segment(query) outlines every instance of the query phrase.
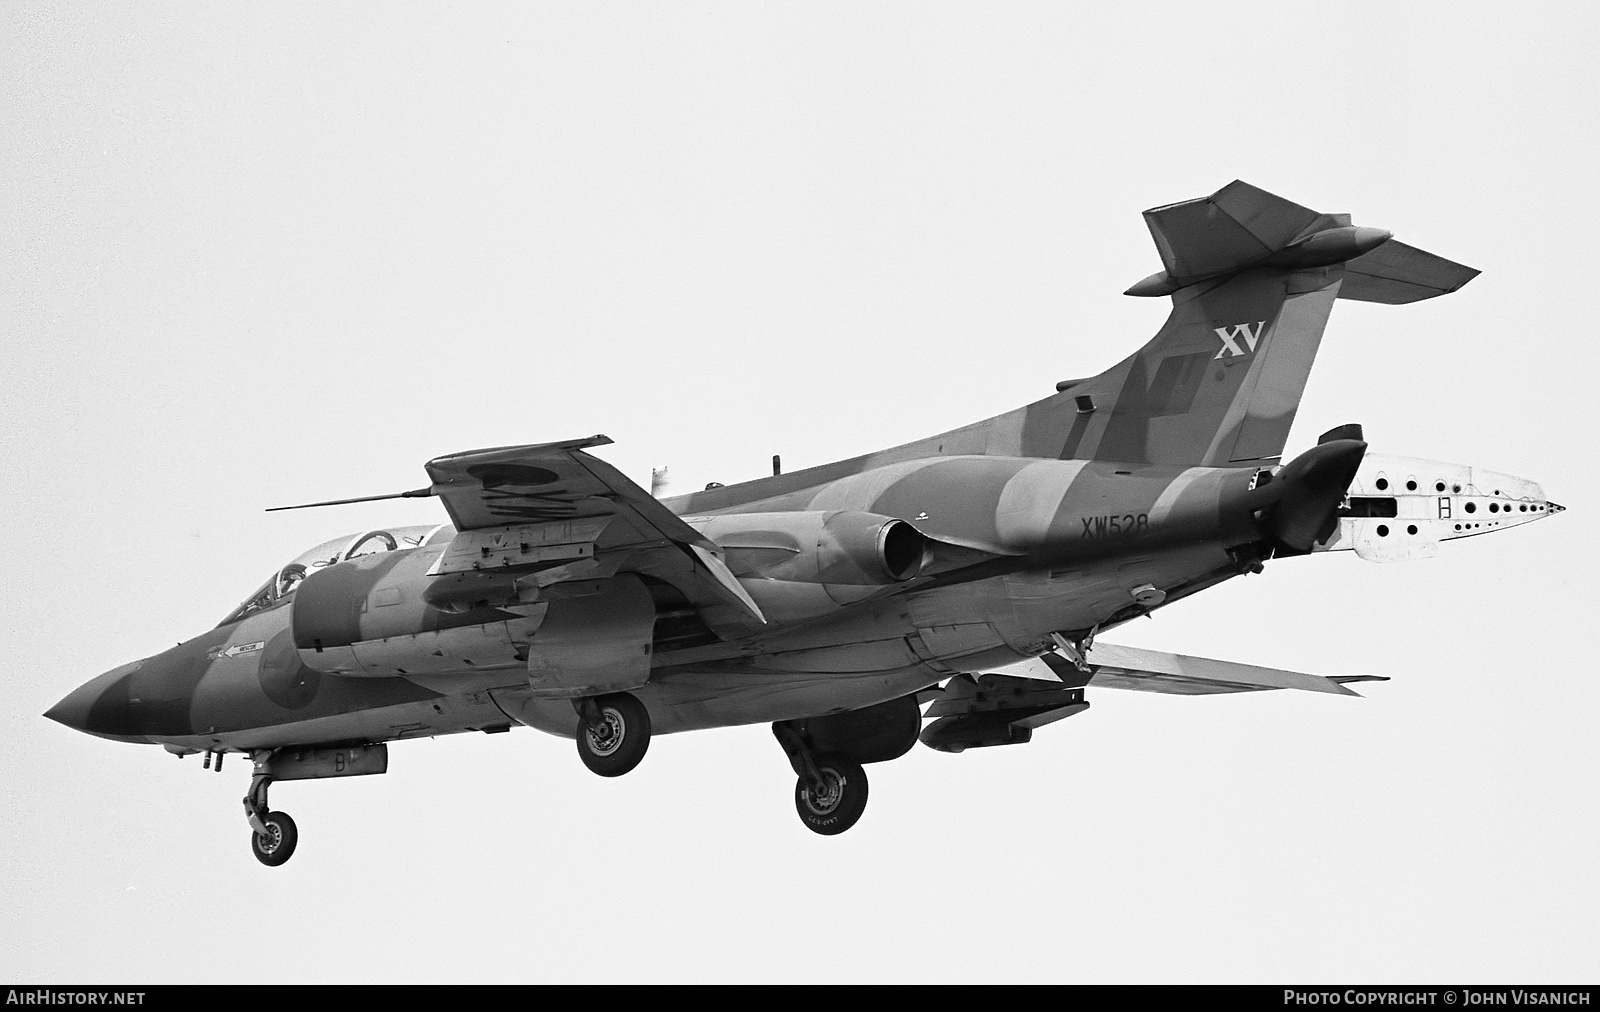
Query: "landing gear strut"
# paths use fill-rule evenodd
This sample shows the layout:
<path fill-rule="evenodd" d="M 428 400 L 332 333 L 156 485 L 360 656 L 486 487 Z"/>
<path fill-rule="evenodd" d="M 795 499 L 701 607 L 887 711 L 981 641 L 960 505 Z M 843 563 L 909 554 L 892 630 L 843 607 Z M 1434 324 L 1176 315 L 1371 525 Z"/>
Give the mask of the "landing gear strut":
<path fill-rule="evenodd" d="M 868 798 L 868 783 L 862 765 L 840 755 L 816 754 L 807 736 L 784 721 L 773 725 L 774 734 L 785 751 L 798 777 L 795 789 L 795 806 L 801 820 L 812 831 L 822 835 L 838 835 L 852 827 L 864 812 Z"/>
<path fill-rule="evenodd" d="M 274 778 L 266 771 L 270 765 L 271 753 L 265 753 L 256 759 L 256 772 L 252 779 L 251 786 L 243 802 L 248 820 L 253 831 L 251 843 L 252 851 L 258 860 L 265 865 L 274 867 L 286 863 L 294 852 L 298 841 L 297 826 L 287 813 L 270 811 L 268 804 L 268 787 Z"/>
<path fill-rule="evenodd" d="M 648 711 L 638 699 L 626 692 L 573 700 L 578 713 L 577 747 L 580 757 L 587 768 L 598 775 L 612 777 L 623 775 L 637 766 L 647 751 L 651 735 L 651 725 Z"/>
<path fill-rule="evenodd" d="M 1057 653 L 1063 657 L 1082 673 L 1087 675 L 1093 673 L 1087 657 L 1099 628 L 1098 624 L 1081 635 L 1070 638 L 1059 631 L 1051 634 Z"/>

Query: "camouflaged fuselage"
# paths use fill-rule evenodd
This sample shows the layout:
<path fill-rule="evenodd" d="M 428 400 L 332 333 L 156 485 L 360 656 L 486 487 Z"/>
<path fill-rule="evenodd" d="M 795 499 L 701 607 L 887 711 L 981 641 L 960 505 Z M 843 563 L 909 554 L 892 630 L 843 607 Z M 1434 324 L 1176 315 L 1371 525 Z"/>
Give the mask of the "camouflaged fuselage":
<path fill-rule="evenodd" d="M 1161 588 L 1167 601 L 1240 572 L 1234 549 L 1257 538 L 1250 504 L 1252 471 L 998 457 L 950 457 L 908 461 L 740 504 L 719 513 L 856 510 L 902 519 L 928 533 L 995 553 L 979 570 L 915 580 L 798 626 L 765 629 L 740 641 L 656 650 L 650 683 L 638 691 L 660 732 L 783 719 L 877 703 L 933 684 L 960 670 L 1004 664 L 1042 652 L 1052 631 L 1084 631 L 1149 611 L 1133 599 L 1137 587 Z M 526 690 L 526 644 L 538 649 L 537 621 L 506 611 L 441 616 L 440 631 L 461 630 L 508 647 L 504 665 L 471 661 L 390 677 L 327 675 L 302 662 L 290 629 L 294 597 L 96 680 L 79 690 L 94 701 L 84 714 L 84 730 L 107 737 L 206 749 L 259 749 L 291 744 L 381 740 L 502 727 L 513 718 L 563 735 L 575 727 L 570 703 L 533 698 Z M 376 556 L 357 574 L 375 592 L 386 574 L 410 572 L 411 593 L 419 599 L 429 564 L 446 548 L 442 543 Z M 403 601 L 385 608 L 370 601 L 363 614 L 397 610 Z"/>
<path fill-rule="evenodd" d="M 201 749 L 260 749 L 291 744 L 368 742 L 522 723 L 569 736 L 577 725 L 573 704 L 539 683 L 565 664 L 584 673 L 566 695 L 629 691 L 647 706 L 656 731 L 810 717 L 890 700 L 947 678 L 1049 651 L 1054 632 L 1075 640 L 1259 566 L 1272 552 L 1306 554 L 1340 531 L 1337 511 L 1367 446 L 1356 436 L 1327 440 L 1274 475 L 1334 301 L 1409 302 L 1456 290 L 1477 272 L 1238 181 L 1209 196 L 1145 212 L 1165 269 L 1130 288 L 1128 295 L 1172 296 L 1172 311 L 1156 336 L 1118 364 L 1024 407 L 908 444 L 794 473 L 657 501 L 585 450 L 606 438 L 458 453 L 428 462 L 430 487 L 398 494 L 439 496 L 458 533 L 373 557 L 355 557 L 354 545 L 290 594 L 174 649 L 103 675 L 67 697 L 49 715 L 94 734 Z M 793 515 L 821 550 L 830 510 L 914 526 L 934 564 L 901 581 L 790 580 L 780 544 L 742 546 L 737 573 L 717 554 L 722 531 Z M 1447 536 L 1475 534 L 1477 522 L 1455 518 Z M 1406 536 L 1427 537 L 1425 522 L 1406 524 Z M 622 678 L 595 680 L 608 663 Z M 1388 535 L 1376 524 L 1362 545 Z"/>

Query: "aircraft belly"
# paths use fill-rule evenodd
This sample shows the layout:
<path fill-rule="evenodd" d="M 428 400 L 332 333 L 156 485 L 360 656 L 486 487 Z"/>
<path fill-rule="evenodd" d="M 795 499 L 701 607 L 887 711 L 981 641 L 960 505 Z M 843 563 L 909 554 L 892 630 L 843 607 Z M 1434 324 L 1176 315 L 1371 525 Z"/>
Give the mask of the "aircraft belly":
<path fill-rule="evenodd" d="M 782 671 L 824 675 L 846 675 L 895 670 L 920 663 L 920 658 L 902 634 L 894 638 L 839 644 L 832 646 L 757 655 L 743 661 L 740 667 L 757 672 Z"/>
<path fill-rule="evenodd" d="M 762 654 L 773 655 L 830 647 L 835 645 L 869 642 L 903 637 L 912 630 L 906 597 L 892 597 L 879 602 L 868 603 L 832 616 L 791 629 L 781 629 L 761 638 L 759 642 Z"/>
<path fill-rule="evenodd" d="M 920 666 L 852 674 L 801 672 L 764 672 L 678 671 L 658 678 L 633 693 L 649 709 L 653 734 L 658 734 L 795 719 L 860 708 L 903 696 L 937 682 L 944 676 Z M 577 718 L 570 701 L 540 698 L 521 688 L 493 691 L 492 696 L 506 714 L 521 723 L 550 734 L 571 738 L 576 736 Z"/>
<path fill-rule="evenodd" d="M 164 737 L 153 740 L 199 749 L 223 748 L 244 751 L 335 742 L 378 742 L 457 733 L 507 725 L 508 719 L 486 692 L 468 695 L 444 696 L 426 701 L 378 705 L 345 713 L 308 717 L 266 726 Z"/>
<path fill-rule="evenodd" d="M 1001 623 L 1009 642 L 1023 647 L 1054 631 L 1085 630 L 1104 624 L 1138 604 L 1137 595 L 1142 588 L 1153 588 L 1165 594 L 1230 564 L 1230 558 L 1221 544 L 1213 542 L 1171 548 L 1161 552 L 1037 572 L 1011 574 L 1004 578 L 1010 611 L 1009 622 Z"/>
<path fill-rule="evenodd" d="M 1087 567 L 1057 576 L 1048 572 L 1019 574 L 1007 578 L 1007 587 L 1012 616 L 1013 637 L 1020 640 L 1033 640 L 1048 636 L 1050 632 L 1093 628 L 1131 600 L 1128 591 L 1119 584 L 1114 566 Z"/>

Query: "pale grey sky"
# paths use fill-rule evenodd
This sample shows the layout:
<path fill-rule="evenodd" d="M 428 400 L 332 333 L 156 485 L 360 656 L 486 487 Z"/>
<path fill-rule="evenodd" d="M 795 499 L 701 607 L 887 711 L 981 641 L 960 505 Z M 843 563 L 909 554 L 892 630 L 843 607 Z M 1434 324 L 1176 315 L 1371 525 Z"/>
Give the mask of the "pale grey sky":
<path fill-rule="evenodd" d="M 0 590 L 0 978 L 11 981 L 1585 981 L 1600 978 L 1600 693 L 1588 643 L 1595 503 L 1592 287 L 1600 19 L 1588 4 L 715 4 L 6 6 L 0 13 L 0 509 L 10 536 Z M 1361 699 L 1281 693 L 1195 699 L 1097 691 L 1092 709 L 1017 746 L 874 765 L 868 814 L 844 837 L 814 837 L 794 818 L 788 764 L 764 726 L 659 738 L 639 771 L 613 782 L 589 775 L 567 742 L 529 731 L 395 744 L 388 776 L 275 787 L 303 834 L 295 860 L 274 871 L 252 859 L 240 804 L 249 765 L 236 756 L 219 776 L 160 751 L 88 738 L 38 716 L 82 680 L 210 627 L 283 561 L 341 531 L 443 518 L 427 500 L 270 515 L 264 506 L 415 488 L 426 458 L 462 449 L 608 433 L 603 456 L 646 485 L 651 465 L 670 465 L 676 492 L 763 475 L 774 452 L 794 469 L 935 432 L 1046 395 L 1057 379 L 1098 373 L 1153 334 L 1168 306 L 1118 294 L 1160 265 L 1138 212 L 1211 192 L 1235 177 L 1485 271 L 1457 295 L 1408 307 L 1338 304 L 1289 445 L 1292 453 L 1337 423 L 1361 421 L 1375 450 L 1480 465 L 1540 481 L 1569 514 L 1386 567 L 1344 556 L 1283 561 L 1106 636 L 1116 642 L 1314 671 L 1390 674 Z"/>

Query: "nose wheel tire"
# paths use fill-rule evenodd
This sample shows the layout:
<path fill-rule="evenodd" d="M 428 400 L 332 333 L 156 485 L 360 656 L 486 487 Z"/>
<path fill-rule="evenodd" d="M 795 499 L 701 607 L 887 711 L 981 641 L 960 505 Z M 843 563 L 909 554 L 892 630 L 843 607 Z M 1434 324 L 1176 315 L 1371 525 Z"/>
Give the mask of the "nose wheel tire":
<path fill-rule="evenodd" d="M 258 832 L 252 833 L 251 849 L 258 860 L 265 865 L 274 867 L 284 864 L 292 855 L 296 847 L 298 835 L 295 822 L 286 813 L 274 811 L 262 815 L 261 820 L 266 830 L 265 834 Z"/>
<path fill-rule="evenodd" d="M 795 792 L 796 808 L 802 822 L 814 832 L 823 835 L 837 835 L 851 828 L 863 814 L 868 798 L 868 785 L 866 775 L 860 764 L 838 756 L 823 756 L 815 763 L 821 783 L 815 788 L 803 777 L 797 781 Z"/>
<path fill-rule="evenodd" d="M 592 703 L 581 708 L 577 739 L 578 752 L 586 767 L 600 776 L 613 777 L 627 773 L 637 766 L 644 756 L 649 745 L 651 730 L 649 713 L 643 704 L 630 694 L 620 693 L 595 698 Z"/>

